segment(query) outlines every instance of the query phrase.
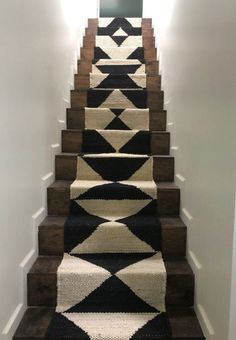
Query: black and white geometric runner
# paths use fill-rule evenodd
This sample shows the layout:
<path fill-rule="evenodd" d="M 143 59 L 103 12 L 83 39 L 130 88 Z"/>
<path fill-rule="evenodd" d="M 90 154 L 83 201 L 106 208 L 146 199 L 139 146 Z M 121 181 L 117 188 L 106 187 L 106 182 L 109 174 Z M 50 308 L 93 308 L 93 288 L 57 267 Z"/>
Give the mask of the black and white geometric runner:
<path fill-rule="evenodd" d="M 147 106 L 147 97 L 144 53 L 142 45 L 141 26 L 142 20 L 138 18 L 99 18 L 99 25 L 93 67 L 90 76 L 90 88 L 87 93 L 87 106 L 85 110 L 85 129 L 82 135 L 82 155 L 78 156 L 77 165 L 77 176 L 70 188 L 70 197 L 71 201 L 70 214 L 65 224 L 64 237 L 64 256 L 57 274 L 57 304 L 55 314 L 47 332 L 47 339 L 53 340 L 80 339 L 102 340 L 171 339 L 171 331 L 165 307 L 166 283 L 166 271 L 161 253 L 161 227 L 157 210 L 158 193 L 156 184 L 153 179 L 153 158 L 150 153 L 149 110 Z"/>

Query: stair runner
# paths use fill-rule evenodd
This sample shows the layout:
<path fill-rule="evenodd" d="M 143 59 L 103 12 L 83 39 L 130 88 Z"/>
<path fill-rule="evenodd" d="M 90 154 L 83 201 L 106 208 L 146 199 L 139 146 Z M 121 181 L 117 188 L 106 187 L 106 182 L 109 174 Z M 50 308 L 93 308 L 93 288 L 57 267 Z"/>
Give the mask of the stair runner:
<path fill-rule="evenodd" d="M 157 213 L 157 188 L 153 178 L 153 159 L 150 155 L 149 111 L 147 107 L 147 96 L 144 51 L 142 41 L 141 18 L 104 18 L 99 20 L 92 70 L 85 111 L 85 129 L 83 133 L 83 155 L 78 156 L 77 169 L 77 177 L 70 187 L 71 209 L 65 226 L 64 239 L 64 256 L 57 273 L 57 304 L 56 311 L 47 332 L 46 339 L 90 339 L 94 340 L 161 339 L 171 338 L 171 331 L 165 307 L 166 281 L 166 272 L 161 253 L 161 228 Z"/>

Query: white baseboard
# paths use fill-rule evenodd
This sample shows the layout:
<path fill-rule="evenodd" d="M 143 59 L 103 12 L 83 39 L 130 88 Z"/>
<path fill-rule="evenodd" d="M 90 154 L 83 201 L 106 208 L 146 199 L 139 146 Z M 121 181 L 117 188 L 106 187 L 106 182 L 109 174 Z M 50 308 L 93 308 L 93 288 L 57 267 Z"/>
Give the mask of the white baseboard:
<path fill-rule="evenodd" d="M 197 258 L 193 251 L 189 250 L 188 253 L 188 261 L 191 267 L 195 273 L 198 271 L 200 271 L 202 268 L 202 266 L 200 262 Z"/>
<path fill-rule="evenodd" d="M 182 208 L 182 216 L 180 216 L 184 219 L 183 220 L 187 219 L 189 222 L 193 220 L 193 217 L 190 213 L 186 208 Z"/>
<path fill-rule="evenodd" d="M 213 338 L 215 334 L 215 332 L 210 321 L 204 308 L 201 304 L 197 304 L 195 307 L 195 311 L 197 315 L 199 321 L 201 325 L 203 332 L 206 337 L 207 340 L 213 340 Z"/>
<path fill-rule="evenodd" d="M 2 332 L 1 339 L 4 340 L 12 340 L 12 338 L 24 314 L 26 308 L 23 304 L 19 304 L 16 308 L 14 312 L 12 314 L 10 318 Z"/>
<path fill-rule="evenodd" d="M 0 339 L 5 340 L 11 340 L 22 318 L 27 307 L 27 274 L 37 258 L 38 254 L 38 225 L 42 222 L 46 215 L 46 206 L 42 207 L 31 216 L 31 225 L 33 237 L 33 247 L 24 258 L 21 262 L 18 267 L 19 273 L 20 295 L 20 301 L 13 312 L 5 326 L 1 334 Z M 52 172 L 42 177 L 41 182 L 42 196 L 45 196 L 45 190 L 46 186 L 50 185 L 53 179 L 54 174 Z"/>
<path fill-rule="evenodd" d="M 10 317 L 7 323 L 2 332 L 2 340 L 12 340 L 12 338 L 22 318 L 27 307 L 27 274 L 35 261 L 37 257 L 37 253 L 36 249 L 32 249 L 25 257 L 19 266 L 19 274 L 20 278 L 19 280 L 21 287 L 21 303 L 19 303 Z"/>
<path fill-rule="evenodd" d="M 204 334 L 207 340 L 213 340 L 215 333 L 214 329 L 206 312 L 202 304 L 196 302 L 194 308 L 199 321 Z M 193 251 L 189 250 L 187 255 L 188 261 L 196 276 L 196 287 L 197 285 L 197 279 L 199 276 L 202 269 L 202 265 Z"/>

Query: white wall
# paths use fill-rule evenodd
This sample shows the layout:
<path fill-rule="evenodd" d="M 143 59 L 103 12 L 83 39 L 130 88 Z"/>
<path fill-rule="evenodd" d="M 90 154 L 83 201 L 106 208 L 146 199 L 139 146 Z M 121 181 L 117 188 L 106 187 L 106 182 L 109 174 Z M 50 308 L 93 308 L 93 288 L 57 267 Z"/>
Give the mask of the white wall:
<path fill-rule="evenodd" d="M 46 187 L 54 180 L 54 154 L 60 151 L 60 129 L 65 119 L 65 108 L 69 99 L 69 91 L 76 65 L 76 54 L 87 17 L 97 17 L 97 0 L 90 0 L 87 4 L 78 0 L 21 0 L 1 0 L 0 5 L 0 110 L 1 121 L 0 144 L 1 153 L 0 170 L 0 200 L 1 204 L 0 229 L 0 339 L 10 339 L 25 307 L 25 275 L 37 255 L 37 243 L 36 234 L 38 225 L 46 214 L 45 202 L 46 194 Z"/>
<path fill-rule="evenodd" d="M 144 17 L 153 17 L 159 44 L 159 50 L 168 119 L 171 135 L 172 152 L 176 158 L 176 183 L 181 187 L 181 214 L 188 227 L 188 258 L 196 275 L 196 310 L 208 340 L 228 340 L 231 292 L 235 296 L 235 286 L 231 285 L 235 198 L 236 162 L 235 152 L 236 144 L 235 130 L 236 124 L 236 46 L 235 42 L 236 22 L 236 0 L 221 1 L 217 0 L 144 0 Z M 231 312 L 236 311 L 236 305 L 231 305 Z M 231 340 L 235 339 L 235 333 L 232 332 Z"/>

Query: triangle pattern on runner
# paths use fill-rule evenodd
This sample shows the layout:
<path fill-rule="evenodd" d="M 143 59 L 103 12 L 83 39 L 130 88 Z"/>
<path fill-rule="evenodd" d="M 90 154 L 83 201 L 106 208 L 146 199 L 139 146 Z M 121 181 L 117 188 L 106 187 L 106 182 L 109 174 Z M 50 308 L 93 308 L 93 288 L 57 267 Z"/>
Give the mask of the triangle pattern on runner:
<path fill-rule="evenodd" d="M 147 74 L 148 66 L 145 59 L 148 52 L 143 46 L 142 25 L 142 18 L 99 18 L 92 59 L 92 65 L 89 75 L 89 87 L 86 91 L 84 114 L 84 128 L 81 134 L 81 149 L 78 150 L 76 174 L 68 192 L 70 200 L 70 213 L 64 225 L 64 255 L 57 272 L 57 300 L 56 311 L 45 336 L 47 340 L 83 339 L 98 340 L 121 340 L 150 339 L 161 340 L 171 338 L 171 329 L 165 304 L 166 295 L 167 275 L 161 251 L 162 241 L 162 231 L 157 207 L 159 195 L 157 185 L 154 180 L 154 160 L 151 154 L 151 141 L 149 99 L 149 93 L 147 87 Z"/>

